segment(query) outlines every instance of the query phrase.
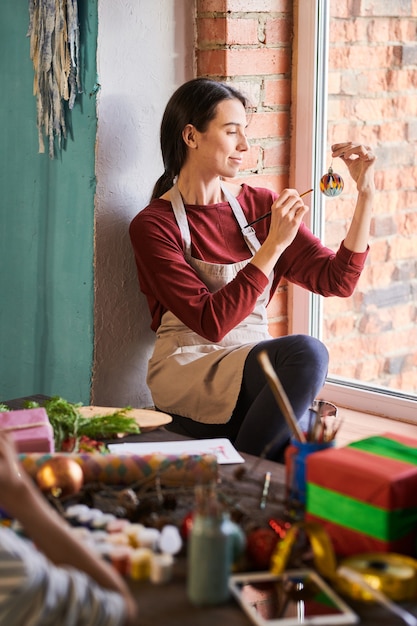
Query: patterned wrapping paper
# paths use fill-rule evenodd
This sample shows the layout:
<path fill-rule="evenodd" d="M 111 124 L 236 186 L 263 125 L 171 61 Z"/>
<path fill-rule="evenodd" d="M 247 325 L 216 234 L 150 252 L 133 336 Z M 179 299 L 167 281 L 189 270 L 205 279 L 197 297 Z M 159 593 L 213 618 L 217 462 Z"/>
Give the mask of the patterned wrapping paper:
<path fill-rule="evenodd" d="M 189 485 L 212 482 L 218 478 L 218 464 L 216 455 L 163 455 L 158 453 L 140 456 L 128 454 L 124 455 L 90 453 L 74 454 L 56 453 L 58 454 L 23 454 L 19 456 L 21 462 L 25 470 L 34 478 L 41 465 L 53 457 L 61 456 L 73 459 L 81 466 L 84 476 L 84 483 L 99 482 L 111 485 L 129 485 L 136 482 L 142 482 L 158 476 L 162 484 L 166 486 Z"/>
<path fill-rule="evenodd" d="M 334 449 L 316 453 L 307 460 L 307 491 L 306 520 L 319 522 L 330 535 L 336 554 L 340 556 L 349 556 L 367 552 L 392 552 L 416 556 L 417 524 L 417 440 L 389 433 L 355 442 L 344 448 Z"/>

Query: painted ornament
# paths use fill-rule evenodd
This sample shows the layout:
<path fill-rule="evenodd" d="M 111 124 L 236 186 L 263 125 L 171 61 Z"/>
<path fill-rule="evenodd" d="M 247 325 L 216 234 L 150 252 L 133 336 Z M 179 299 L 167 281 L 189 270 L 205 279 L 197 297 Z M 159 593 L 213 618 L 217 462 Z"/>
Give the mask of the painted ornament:
<path fill-rule="evenodd" d="M 323 175 L 320 180 L 320 189 L 322 193 L 328 197 L 335 197 L 341 194 L 343 190 L 344 186 L 344 182 L 342 177 L 338 174 L 334 172 L 331 165 L 328 170 L 327 174 Z"/>

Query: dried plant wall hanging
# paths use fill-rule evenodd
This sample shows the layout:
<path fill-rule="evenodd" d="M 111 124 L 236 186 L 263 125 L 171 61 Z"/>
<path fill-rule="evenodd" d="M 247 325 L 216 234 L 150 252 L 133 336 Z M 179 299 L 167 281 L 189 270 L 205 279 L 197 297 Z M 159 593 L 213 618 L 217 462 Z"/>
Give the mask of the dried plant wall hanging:
<path fill-rule="evenodd" d="M 34 83 L 33 92 L 37 99 L 37 121 L 40 153 L 45 153 L 44 135 L 48 138 L 50 158 L 54 159 L 54 139 L 57 138 L 59 149 L 62 144 L 62 138 L 66 138 L 65 105 L 66 100 L 69 110 L 73 108 L 77 93 L 81 92 L 79 73 L 79 28 L 77 0 L 29 0 L 29 19 L 30 54 L 34 68 Z"/>

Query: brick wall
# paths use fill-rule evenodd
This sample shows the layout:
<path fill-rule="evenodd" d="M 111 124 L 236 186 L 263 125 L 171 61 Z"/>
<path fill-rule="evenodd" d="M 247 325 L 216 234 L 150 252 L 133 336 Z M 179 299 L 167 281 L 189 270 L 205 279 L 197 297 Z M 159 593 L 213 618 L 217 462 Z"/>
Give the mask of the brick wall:
<path fill-rule="evenodd" d="M 355 294 L 349 299 L 329 299 L 325 301 L 324 339 L 330 350 L 332 373 L 407 391 L 417 391 L 417 185 L 417 44 L 417 0 L 332 0 L 328 125 L 328 145 L 345 138 L 370 144 L 376 148 L 378 156 L 377 171 L 378 194 L 372 226 L 371 254 Z M 197 74 L 230 80 L 248 95 L 254 106 L 254 114 L 248 132 L 251 143 L 242 175 L 256 185 L 264 185 L 278 191 L 289 184 L 293 15 L 293 0 L 197 0 Z M 344 193 L 333 203 L 327 201 L 326 228 L 326 243 L 334 249 L 344 236 L 352 211 L 355 195 L 353 185 L 347 184 Z M 288 332 L 287 287 L 283 283 L 269 306 L 270 331 L 277 336 Z"/>
<path fill-rule="evenodd" d="M 417 392 L 417 166 L 417 2 L 410 0 L 332 0 L 329 71 L 328 145 L 343 137 L 372 145 L 377 153 L 377 197 L 372 224 L 371 250 L 368 262 L 354 295 L 347 300 L 331 299 L 325 301 L 324 341 L 330 350 L 332 373 L 409 392 Z M 337 201 L 328 200 L 326 204 L 326 242 L 334 249 L 346 229 L 354 201 L 354 185 L 349 185 Z M 342 168 L 334 162 L 333 166 L 343 173 Z"/>
<path fill-rule="evenodd" d="M 197 74 L 223 80 L 229 80 L 248 96 L 254 108 L 248 129 L 248 135 L 251 146 L 242 169 L 242 178 L 255 186 L 263 186 L 279 191 L 289 185 L 291 89 L 292 38 L 293 30 L 293 0 L 197 0 Z M 287 300 L 287 284 L 282 284 L 268 307 L 268 313 L 271 333 L 277 336 L 286 334 L 288 329 Z"/>

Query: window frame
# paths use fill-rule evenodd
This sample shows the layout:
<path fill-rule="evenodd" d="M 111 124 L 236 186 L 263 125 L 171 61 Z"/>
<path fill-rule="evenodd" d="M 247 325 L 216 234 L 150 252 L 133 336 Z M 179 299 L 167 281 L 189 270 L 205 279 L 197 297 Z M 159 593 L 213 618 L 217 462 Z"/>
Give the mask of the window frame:
<path fill-rule="evenodd" d="M 327 116 L 326 104 L 327 84 L 327 72 L 322 70 L 328 58 L 328 47 L 326 34 L 329 22 L 329 0 L 299 0 L 296 4 L 294 16 L 294 59 L 293 120 L 294 135 L 292 139 L 292 155 L 290 185 L 300 190 L 313 187 L 314 191 L 310 198 L 310 207 L 317 207 L 317 211 L 309 211 L 305 219 L 306 225 L 320 237 L 324 230 L 322 204 L 318 188 L 318 182 L 325 169 L 325 146 L 319 146 L 316 137 L 326 136 Z M 417 399 L 398 392 L 362 385 L 358 382 L 343 381 L 328 377 L 321 396 L 325 399 L 343 407 L 374 414 L 412 423 L 417 423 Z M 314 334 L 320 323 L 321 314 L 319 299 L 296 285 L 288 284 L 289 333 Z"/>

